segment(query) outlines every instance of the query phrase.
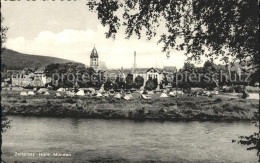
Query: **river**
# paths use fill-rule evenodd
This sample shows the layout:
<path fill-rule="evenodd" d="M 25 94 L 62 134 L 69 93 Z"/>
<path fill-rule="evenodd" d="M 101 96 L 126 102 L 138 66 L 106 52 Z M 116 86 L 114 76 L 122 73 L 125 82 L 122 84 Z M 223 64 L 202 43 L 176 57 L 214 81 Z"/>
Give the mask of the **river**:
<path fill-rule="evenodd" d="M 241 135 L 249 135 L 258 129 L 249 122 L 199 122 L 195 121 L 191 122 L 162 122 L 152 121 L 138 122 L 127 120 L 113 120 L 91 119 L 31 117 L 10 116 L 12 128 L 8 130 L 3 134 L 2 155 L 3 160 L 8 162 L 13 161 L 23 161 L 27 162 L 36 161 L 54 161 L 77 162 L 90 161 L 94 162 L 105 161 L 120 161 L 124 162 L 131 161 L 150 161 L 203 162 L 257 162 L 256 151 L 247 151 L 246 147 L 232 142 L 231 141 Z M 68 156 L 61 156 L 53 155 L 53 153 L 64 154 Z M 20 154 L 19 157 L 14 155 Z"/>

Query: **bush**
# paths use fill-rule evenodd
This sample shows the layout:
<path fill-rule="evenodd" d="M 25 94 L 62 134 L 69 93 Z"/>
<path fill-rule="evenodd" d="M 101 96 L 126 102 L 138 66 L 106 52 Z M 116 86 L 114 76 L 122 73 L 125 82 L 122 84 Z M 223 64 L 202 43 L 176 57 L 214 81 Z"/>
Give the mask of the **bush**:
<path fill-rule="evenodd" d="M 218 98 L 214 101 L 219 103 L 222 102 L 222 99 Z"/>

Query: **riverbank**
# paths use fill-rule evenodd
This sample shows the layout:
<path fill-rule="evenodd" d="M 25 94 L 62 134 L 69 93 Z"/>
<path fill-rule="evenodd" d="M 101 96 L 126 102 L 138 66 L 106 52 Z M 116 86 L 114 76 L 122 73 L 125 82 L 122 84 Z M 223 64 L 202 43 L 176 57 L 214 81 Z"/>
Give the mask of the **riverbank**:
<path fill-rule="evenodd" d="M 92 118 L 115 119 L 157 120 L 168 120 L 172 121 L 183 120 L 216 121 L 223 120 L 256 120 L 260 117 L 258 113 L 259 101 L 257 100 L 249 100 L 229 98 L 219 96 L 211 98 L 202 96 L 198 97 L 190 97 L 185 95 L 175 98 L 171 97 L 165 98 L 160 98 L 158 94 L 153 95 L 152 100 L 146 100 L 140 99 L 138 93 L 133 93 L 134 99 L 129 101 L 122 99 L 117 99 L 112 97 L 106 98 L 88 97 L 84 96 L 69 98 L 56 98 L 52 95 L 56 92 L 50 92 L 50 95 L 24 96 L 20 96 L 18 91 L 2 91 L 2 101 L 3 111 L 10 115 L 36 116 L 57 117 L 69 117 Z"/>

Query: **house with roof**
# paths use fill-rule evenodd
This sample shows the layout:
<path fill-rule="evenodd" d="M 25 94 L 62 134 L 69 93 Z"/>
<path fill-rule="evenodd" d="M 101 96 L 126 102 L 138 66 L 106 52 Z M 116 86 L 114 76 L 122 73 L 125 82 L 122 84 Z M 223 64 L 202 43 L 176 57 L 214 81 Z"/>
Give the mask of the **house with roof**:
<path fill-rule="evenodd" d="M 25 71 L 21 71 L 21 72 L 16 74 L 12 74 L 11 79 L 11 84 L 12 86 L 25 87 L 45 87 L 45 85 L 47 82 L 47 77 L 43 70 L 36 70 L 35 72 L 31 72 L 27 73 Z"/>

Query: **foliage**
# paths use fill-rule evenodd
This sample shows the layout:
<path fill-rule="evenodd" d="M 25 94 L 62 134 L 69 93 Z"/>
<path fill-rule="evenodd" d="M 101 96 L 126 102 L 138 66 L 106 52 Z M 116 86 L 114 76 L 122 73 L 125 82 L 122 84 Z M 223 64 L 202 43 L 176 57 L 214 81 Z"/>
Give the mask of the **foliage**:
<path fill-rule="evenodd" d="M 124 78 L 122 78 L 119 76 L 118 75 L 115 81 L 116 85 L 115 83 L 114 87 L 115 85 L 114 89 L 121 89 L 121 88 L 125 89 L 126 84 L 124 80 Z"/>
<path fill-rule="evenodd" d="M 5 110 L 2 106 L 2 110 L 1 117 L 2 115 L 1 120 L 1 133 L 5 132 L 7 129 L 11 128 L 11 125 L 10 127 L 11 120 L 8 119 L 5 112 Z"/>
<path fill-rule="evenodd" d="M 8 30 L 8 27 L 1 25 L 1 53 L 1 55 L 4 50 L 5 50 L 4 47 L 4 43 L 5 43 L 7 39 L 7 35 L 6 34 Z M 4 18 L 2 17 L 2 13 L 1 15 L 1 24 L 4 22 Z"/>
<path fill-rule="evenodd" d="M 251 146 L 246 149 L 249 150 L 257 150 L 257 154 L 259 157 L 260 151 L 260 135 L 259 131 L 258 132 L 254 132 L 252 135 L 248 136 L 239 136 L 239 140 L 232 140 L 233 143 L 236 142 L 239 144 L 245 145 L 247 146 Z M 259 130 L 259 122 L 253 122 L 253 125 L 254 123 L 256 128 L 257 126 L 258 130 Z"/>
<path fill-rule="evenodd" d="M 133 74 L 128 74 L 126 78 L 126 87 L 127 89 L 131 89 L 132 88 L 134 83 L 133 80 Z"/>
<path fill-rule="evenodd" d="M 144 78 L 138 75 L 135 79 L 134 84 L 135 87 L 139 89 L 139 88 L 143 86 L 144 82 Z"/>
<path fill-rule="evenodd" d="M 10 126 L 11 120 L 9 120 L 6 116 L 4 107 L 2 105 L 2 101 L 1 104 L 1 133 L 2 133 L 12 126 Z M 4 52 L 4 43 L 6 42 L 7 38 L 6 33 L 8 29 L 9 28 L 2 25 L 1 26 L 1 60 L 2 62 L 2 52 Z M 4 66 L 1 61 L 1 78 L 2 78 L 2 74 L 3 70 L 2 68 L 5 68 L 6 65 L 5 64 Z M 3 23 L 4 19 L 1 13 L 1 24 Z M 0 88 L 1 92 L 2 90 L 2 88 Z M 1 98 L 2 100 L 2 97 Z"/>
<path fill-rule="evenodd" d="M 76 85 L 76 83 L 81 87 L 97 87 L 99 88 L 102 84 L 104 73 L 100 71 L 98 72 L 94 72 L 96 71 L 92 68 L 86 68 L 84 64 L 83 64 L 71 62 L 67 63 L 59 63 L 47 65 L 45 69 L 46 74 L 48 77 L 52 77 L 53 83 L 52 81 L 51 85 L 56 88 L 65 87 L 67 88 L 72 87 Z"/>
<path fill-rule="evenodd" d="M 184 50 L 190 60 L 200 60 L 201 56 L 205 56 L 214 59 L 220 58 L 227 62 L 230 57 L 239 60 L 243 60 L 250 59 L 251 63 L 258 65 L 258 38 L 259 34 L 258 25 L 258 8 L 257 1 L 242 1 L 238 0 L 220 1 L 201 1 L 179 0 L 172 1 L 168 0 L 159 1 L 157 0 L 127 0 L 121 1 L 113 0 L 109 1 L 105 0 L 101 0 L 94 3 L 88 3 L 90 11 L 97 11 L 98 18 L 103 26 L 108 26 L 108 31 L 105 36 L 115 38 L 115 35 L 122 26 L 125 27 L 126 38 L 130 38 L 134 34 L 140 38 L 143 30 L 148 39 L 160 34 L 160 38 L 159 43 L 164 43 L 163 51 L 170 51 L 171 49 Z M 164 29 L 162 34 L 159 32 Z"/>
<path fill-rule="evenodd" d="M 149 90 L 153 90 L 158 86 L 156 85 L 157 81 L 157 79 L 153 80 L 155 79 L 153 79 L 149 78 L 146 83 L 145 88 L 145 89 Z M 156 83 L 155 81 L 155 80 L 156 80 Z"/>
<path fill-rule="evenodd" d="M 113 84 L 111 80 L 110 79 L 106 79 L 108 80 L 104 83 L 104 89 L 107 91 L 113 88 Z"/>

